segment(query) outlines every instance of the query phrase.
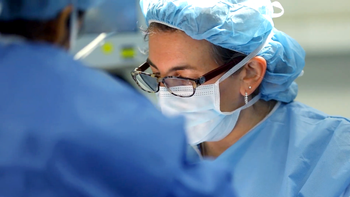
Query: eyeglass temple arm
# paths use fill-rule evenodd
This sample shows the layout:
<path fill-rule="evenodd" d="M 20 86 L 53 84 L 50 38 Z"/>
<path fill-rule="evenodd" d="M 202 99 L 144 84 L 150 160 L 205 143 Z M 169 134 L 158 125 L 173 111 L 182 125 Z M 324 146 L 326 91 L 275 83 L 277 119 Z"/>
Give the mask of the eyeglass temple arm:
<path fill-rule="evenodd" d="M 135 72 L 138 71 L 143 72 L 149 68 L 150 66 L 151 65 L 147 62 L 144 62 L 142 65 L 134 69 L 136 70 L 134 70 Z M 158 83 L 162 82 L 162 79 L 158 77 L 157 78 L 156 76 L 157 80 Z M 152 74 L 150 75 L 154 76 L 154 74 Z"/>
<path fill-rule="evenodd" d="M 134 71 L 141 71 L 142 72 L 148 69 L 150 66 L 148 62 L 144 62 L 143 64 L 136 68 L 135 69 Z"/>
<path fill-rule="evenodd" d="M 199 78 L 197 82 L 198 84 L 199 86 L 207 81 L 208 81 L 222 73 L 227 71 L 233 67 L 245 58 L 246 57 L 241 56 L 236 58 L 224 65 L 219 67 L 218 68 L 213 70 Z"/>

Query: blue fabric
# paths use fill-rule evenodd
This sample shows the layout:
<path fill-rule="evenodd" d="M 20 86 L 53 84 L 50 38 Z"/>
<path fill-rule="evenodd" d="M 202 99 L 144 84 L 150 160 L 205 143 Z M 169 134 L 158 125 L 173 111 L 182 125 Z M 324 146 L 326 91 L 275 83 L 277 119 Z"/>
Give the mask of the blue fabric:
<path fill-rule="evenodd" d="M 350 121 L 344 118 L 329 116 L 312 108 L 297 102 L 293 102 L 289 104 L 281 104 L 277 110 L 268 118 L 244 136 L 216 159 L 219 161 L 226 161 L 231 167 L 234 178 L 233 186 L 235 187 L 238 197 L 256 196 L 263 197 L 332 197 L 349 196 L 350 174 Z"/>
<path fill-rule="evenodd" d="M 262 82 L 260 91 L 264 100 L 276 100 L 284 102 L 290 102 L 296 97 L 298 88 L 294 81 L 301 72 L 305 64 L 305 53 L 301 46 L 293 39 L 275 28 L 272 19 L 273 9 L 270 0 L 213 0 L 209 1 L 191 0 L 141 0 L 140 4 L 147 23 L 154 22 L 159 22 L 181 30 L 194 39 L 201 40 L 206 40 L 216 45 L 248 55 L 264 42 L 272 31 L 272 37 L 258 55 L 262 56 L 267 62 L 267 72 Z"/>
<path fill-rule="evenodd" d="M 224 164 L 207 162 L 191 164 L 185 159 L 187 146 L 185 134 L 182 128 L 183 120 L 179 118 L 171 119 L 165 117 L 145 98 L 122 82 L 96 70 L 84 66 L 77 62 L 63 50 L 45 44 L 33 43 L 18 43 L 7 45 L 0 44 L 0 196 L 13 197 L 25 196 L 30 197 L 99 196 L 139 196 L 233 196 L 231 176 Z"/>
<path fill-rule="evenodd" d="M 75 6 L 76 9 L 81 10 L 86 10 L 90 8 L 95 6 L 103 0 L 0 0 L 0 2 L 2 5 L 2 12 L 0 9 L 0 20 L 12 20 L 16 19 L 39 20 L 47 20 L 55 18 L 66 6 L 71 5 Z"/>

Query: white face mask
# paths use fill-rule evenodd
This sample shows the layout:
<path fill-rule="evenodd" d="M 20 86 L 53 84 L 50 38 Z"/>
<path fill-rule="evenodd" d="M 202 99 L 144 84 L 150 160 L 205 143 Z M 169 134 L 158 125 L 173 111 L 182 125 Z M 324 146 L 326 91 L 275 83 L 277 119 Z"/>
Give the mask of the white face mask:
<path fill-rule="evenodd" d="M 207 141 L 218 141 L 224 138 L 232 131 L 236 124 L 241 111 L 246 108 L 251 106 L 259 100 L 260 95 L 257 96 L 245 105 L 231 112 L 221 112 L 220 107 L 220 101 L 219 80 L 214 84 L 200 86 L 196 89 L 196 93 L 192 97 L 184 98 L 175 96 L 168 92 L 165 87 L 160 87 L 159 93 L 157 94 L 161 111 L 166 115 L 172 116 L 181 114 L 185 116 L 186 122 L 186 130 L 189 144 L 194 145 Z"/>

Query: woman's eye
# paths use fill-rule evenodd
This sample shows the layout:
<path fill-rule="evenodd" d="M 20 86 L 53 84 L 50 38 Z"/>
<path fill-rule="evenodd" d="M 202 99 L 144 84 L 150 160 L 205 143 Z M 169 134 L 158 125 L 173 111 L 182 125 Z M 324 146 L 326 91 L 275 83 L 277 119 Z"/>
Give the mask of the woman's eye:
<path fill-rule="evenodd" d="M 189 77 L 184 73 L 176 72 L 176 74 L 175 72 L 173 76 L 176 77 L 184 78 Z"/>

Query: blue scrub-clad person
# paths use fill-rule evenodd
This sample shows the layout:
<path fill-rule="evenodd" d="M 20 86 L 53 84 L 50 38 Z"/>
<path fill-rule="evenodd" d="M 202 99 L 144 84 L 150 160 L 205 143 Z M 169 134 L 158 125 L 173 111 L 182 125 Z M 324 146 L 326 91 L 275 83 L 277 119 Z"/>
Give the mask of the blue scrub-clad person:
<path fill-rule="evenodd" d="M 206 162 L 191 164 L 187 162 L 185 157 L 187 145 L 185 133 L 182 128 L 182 119 L 176 118 L 170 119 L 157 112 L 149 101 L 121 82 L 111 78 L 107 74 L 87 67 L 75 60 L 67 51 L 74 39 L 78 25 L 85 10 L 95 5 L 99 0 L 1 0 L 0 27 L 0 176 L 0 196 L 7 197 L 62 197 L 66 196 L 107 197 L 125 196 L 129 197 L 186 196 L 234 196 L 232 186 L 230 173 L 223 164 Z"/>
<path fill-rule="evenodd" d="M 143 90 L 157 94 L 160 107 L 163 112 L 171 116 L 182 114 L 187 119 L 186 126 L 187 136 L 191 145 L 198 146 L 202 156 L 214 158 L 218 161 L 226 161 L 231 167 L 233 174 L 233 185 L 238 197 L 350 197 L 350 121 L 343 117 L 331 116 L 303 104 L 295 101 L 298 89 L 295 79 L 302 74 L 305 61 L 305 52 L 296 41 L 274 27 L 272 18 L 284 13 L 275 13 L 273 7 L 284 8 L 277 2 L 270 3 L 270 0 L 213 0 L 209 1 L 191 0 L 141 0 L 140 2 L 148 27 L 146 31 L 149 43 L 149 56 L 146 62 L 132 72 L 133 77 Z M 145 72 L 150 67 L 153 73 Z"/>

